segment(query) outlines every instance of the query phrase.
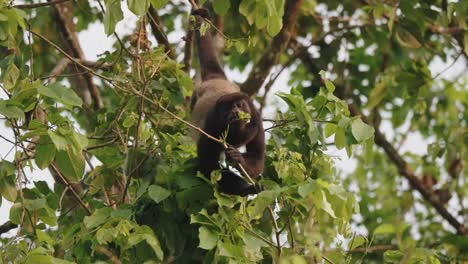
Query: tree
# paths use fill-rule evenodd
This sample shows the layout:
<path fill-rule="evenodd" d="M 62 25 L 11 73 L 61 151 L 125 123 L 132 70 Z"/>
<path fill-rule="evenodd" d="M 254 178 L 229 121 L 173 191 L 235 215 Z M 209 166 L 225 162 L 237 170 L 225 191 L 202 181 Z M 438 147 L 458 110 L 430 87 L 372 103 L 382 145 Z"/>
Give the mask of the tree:
<path fill-rule="evenodd" d="M 14 147 L 14 159 L 0 161 L 0 192 L 3 198 L 14 203 L 10 210 L 10 220 L 0 226 L 0 234 L 18 226 L 18 236 L 1 238 L 1 259 L 6 262 L 47 263 L 66 262 L 89 263 L 99 261 L 115 263 L 254 263 L 460 263 L 467 259 L 467 184 L 464 178 L 468 138 L 467 77 L 463 70 L 459 76 L 444 78 L 443 71 L 435 73 L 430 67 L 436 60 L 468 65 L 468 1 L 422 0 L 393 1 L 227 0 L 205 1 L 127 0 L 128 9 L 139 18 L 133 33 L 123 36 L 115 33 L 115 27 L 123 18 L 121 0 L 105 0 L 94 5 L 84 0 L 50 0 L 41 4 L 0 0 L 0 86 L 6 98 L 0 101 L 1 122 L 14 133 L 14 138 L 0 137 Z M 195 172 L 196 148 L 190 136 L 189 102 L 197 60 L 192 68 L 193 30 L 215 31 L 219 52 L 225 66 L 247 72 L 248 78 L 240 85 L 265 110 L 272 87 L 280 74 L 287 72 L 291 89 L 284 89 L 275 95 L 288 105 L 287 111 L 276 111 L 266 130 L 269 135 L 265 168 L 260 182 L 265 190 L 247 199 L 218 193 L 215 173 L 209 181 Z M 115 49 L 102 53 L 97 61 L 87 61 L 77 35 L 93 23 L 102 23 L 106 34 L 115 38 Z M 343 149 L 357 161 L 356 171 L 348 175 L 337 169 L 327 149 Z M 196 30 L 188 10 L 203 4 L 216 16 Z M 422 137 L 422 155 L 400 149 L 413 134 Z M 48 169 L 55 180 L 53 188 L 24 172 Z M 177 30 L 173 21 L 183 20 L 186 35 L 179 43 L 170 43 L 166 35 Z M 154 36 L 157 43 L 150 43 L 150 36 Z"/>

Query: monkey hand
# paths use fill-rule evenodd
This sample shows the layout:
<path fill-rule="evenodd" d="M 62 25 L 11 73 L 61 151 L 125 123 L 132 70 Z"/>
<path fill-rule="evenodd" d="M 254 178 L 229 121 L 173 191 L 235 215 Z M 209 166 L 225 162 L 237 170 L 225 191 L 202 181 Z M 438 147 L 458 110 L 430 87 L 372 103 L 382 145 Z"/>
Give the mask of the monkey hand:
<path fill-rule="evenodd" d="M 209 13 L 207 9 L 203 8 L 198 8 L 200 9 L 193 10 L 191 14 L 195 16 L 199 16 L 206 19 L 209 19 Z"/>
<path fill-rule="evenodd" d="M 228 159 L 229 160 L 237 162 L 239 164 L 243 164 L 244 162 L 244 158 L 240 152 L 235 148 L 233 146 L 229 146 L 228 149 L 225 150 L 226 156 Z"/>

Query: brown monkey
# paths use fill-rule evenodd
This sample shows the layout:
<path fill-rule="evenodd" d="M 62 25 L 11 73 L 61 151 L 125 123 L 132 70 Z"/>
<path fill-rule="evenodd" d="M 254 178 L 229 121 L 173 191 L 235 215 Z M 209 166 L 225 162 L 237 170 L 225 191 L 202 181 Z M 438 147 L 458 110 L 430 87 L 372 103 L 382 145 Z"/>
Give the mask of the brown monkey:
<path fill-rule="evenodd" d="M 251 100 L 246 94 L 242 93 L 237 85 L 227 80 L 226 76 L 216 57 L 215 48 L 210 33 L 206 32 L 202 37 L 197 29 L 196 35 L 201 71 L 202 82 L 195 90 L 192 96 L 192 123 L 214 137 L 219 138 L 224 136 L 229 146 L 225 151 L 227 160 L 242 165 L 251 178 L 258 178 L 264 167 L 265 153 L 265 142 L 262 121 L 259 113 L 255 108 Z M 210 177 L 211 171 L 221 169 L 223 178 L 219 182 L 220 190 L 225 193 L 245 196 L 253 193 L 257 193 L 258 187 L 250 184 L 228 169 L 221 168 L 219 161 L 220 155 L 224 149 L 222 145 L 210 139 L 203 134 L 197 133 L 194 137 L 197 142 L 198 168 L 206 177 Z M 198 22 L 208 19 L 208 13 L 206 9 L 199 9 L 192 12 Z M 251 116 L 248 120 L 240 117 L 241 112 L 247 113 Z M 246 146 L 246 153 L 240 153 L 236 148 Z"/>

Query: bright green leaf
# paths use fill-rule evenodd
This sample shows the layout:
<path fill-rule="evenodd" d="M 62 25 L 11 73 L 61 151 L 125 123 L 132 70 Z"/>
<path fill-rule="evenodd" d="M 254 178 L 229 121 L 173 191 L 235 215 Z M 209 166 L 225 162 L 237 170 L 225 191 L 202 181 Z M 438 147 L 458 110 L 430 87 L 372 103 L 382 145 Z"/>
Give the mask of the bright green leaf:
<path fill-rule="evenodd" d="M 366 140 L 374 136 L 374 128 L 370 126 L 365 123 L 360 119 L 357 119 L 353 120 L 351 125 L 352 131 L 352 133 L 355 139 L 359 142 L 365 141 Z"/>
<path fill-rule="evenodd" d="M 135 14 L 139 16 L 140 16 L 144 15 L 147 11 L 149 7 L 150 1 L 148 0 L 127 0 L 128 6 L 130 10 L 131 11 Z"/>
<path fill-rule="evenodd" d="M 206 227 L 203 226 L 199 228 L 199 238 L 200 244 L 199 242 L 199 247 L 206 250 L 210 250 L 214 248 L 216 245 L 219 238 L 218 239 L 218 234 L 215 233 Z"/>
<path fill-rule="evenodd" d="M 106 12 L 104 16 L 104 25 L 105 33 L 109 36 L 114 33 L 116 24 L 123 19 L 123 12 L 122 12 L 120 0 L 105 0 L 106 10 Z"/>
<path fill-rule="evenodd" d="M 157 203 L 159 203 L 167 198 L 171 193 L 170 191 L 160 186 L 156 185 L 150 185 L 148 189 L 148 193 L 149 197 Z"/>
<path fill-rule="evenodd" d="M 58 168 L 63 175 L 69 179 L 73 181 L 79 181 L 84 174 L 85 164 L 85 160 L 82 153 L 77 153 L 69 148 L 65 150 L 61 150 L 57 151 L 56 156 L 56 163 Z"/>

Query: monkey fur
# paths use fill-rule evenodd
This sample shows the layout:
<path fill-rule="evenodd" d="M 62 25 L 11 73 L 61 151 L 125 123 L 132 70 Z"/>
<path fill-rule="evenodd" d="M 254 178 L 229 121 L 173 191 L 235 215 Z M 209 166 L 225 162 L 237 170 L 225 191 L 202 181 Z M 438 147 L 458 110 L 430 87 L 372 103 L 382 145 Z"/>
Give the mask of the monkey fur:
<path fill-rule="evenodd" d="M 219 143 L 198 132 L 193 137 L 197 141 L 198 169 L 204 176 L 209 178 L 212 171 L 221 169 L 222 178 L 218 182 L 220 191 L 224 193 L 244 196 L 250 194 L 258 193 L 259 187 L 248 183 L 233 172 L 226 168 L 221 168 L 219 161 L 221 153 L 225 151 L 227 161 L 233 161 L 235 166 L 240 163 L 251 178 L 257 179 L 264 168 L 265 152 L 265 143 L 263 126 L 260 114 L 256 109 L 248 95 L 241 92 L 239 86 L 227 80 L 226 76 L 218 61 L 210 33 L 206 32 L 202 37 L 197 29 L 196 36 L 201 72 L 202 82 L 194 91 L 191 104 L 193 124 L 202 129 L 215 138 L 224 138 L 228 144 L 227 150 Z M 192 12 L 196 19 L 198 24 L 209 17 L 206 9 L 199 9 Z M 249 120 L 239 118 L 240 112 L 251 114 Z M 242 146 L 246 147 L 246 153 L 241 153 L 236 149 Z"/>

